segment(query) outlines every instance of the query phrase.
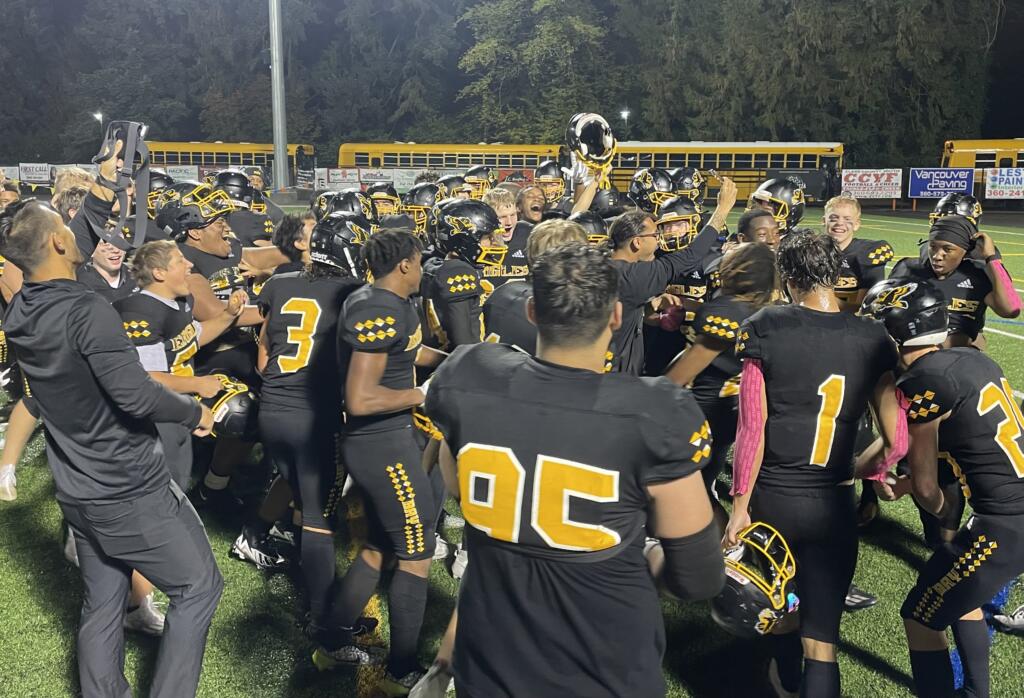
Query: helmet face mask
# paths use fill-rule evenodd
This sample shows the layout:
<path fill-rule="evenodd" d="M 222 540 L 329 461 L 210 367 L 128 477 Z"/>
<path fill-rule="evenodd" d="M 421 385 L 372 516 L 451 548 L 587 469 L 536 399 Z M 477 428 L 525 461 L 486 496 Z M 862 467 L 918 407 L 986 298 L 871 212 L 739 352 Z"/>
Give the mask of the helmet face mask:
<path fill-rule="evenodd" d="M 376 214 L 378 218 L 387 215 L 393 215 L 398 213 L 401 202 L 393 185 L 389 182 L 376 182 L 367 186 L 365 193 L 372 200 Z"/>
<path fill-rule="evenodd" d="M 660 168 L 641 168 L 635 172 L 631 181 L 628 194 L 633 203 L 646 212 L 657 215 L 661 205 L 676 197 L 672 180 L 666 171 Z"/>
<path fill-rule="evenodd" d="M 779 225 L 780 235 L 795 227 L 802 220 L 805 207 L 805 197 L 802 183 L 788 179 L 776 179 L 765 180 L 751 195 L 748 210 L 758 203 L 767 204 L 771 213 Z"/>
<path fill-rule="evenodd" d="M 587 235 L 588 243 L 595 245 L 601 245 L 606 244 L 609 238 L 607 230 L 607 226 L 602 217 L 597 213 L 593 211 L 584 211 L 570 215 L 568 220 L 579 224 L 585 231 Z"/>
<path fill-rule="evenodd" d="M 437 245 L 443 252 L 454 255 L 476 267 L 499 267 L 503 264 L 507 249 L 503 245 L 483 244 L 484 237 L 492 240 L 501 226 L 493 209 L 480 201 L 455 199 L 438 204 L 435 214 L 436 220 L 434 235 Z"/>
<path fill-rule="evenodd" d="M 554 160 L 548 160 L 539 164 L 534 171 L 534 184 L 538 186 L 543 190 L 546 200 L 549 204 L 557 202 L 564 196 L 566 188 L 565 182 L 561 168 Z"/>
<path fill-rule="evenodd" d="M 191 229 L 201 229 L 207 227 L 220 218 L 235 210 L 229 197 L 222 191 L 215 191 L 207 184 L 190 181 L 176 182 L 160 191 L 161 196 L 154 205 L 156 225 L 165 228 L 170 228 L 172 236 L 179 237 Z"/>
<path fill-rule="evenodd" d="M 609 124 L 602 116 L 594 113 L 577 113 L 570 119 L 566 132 L 565 142 L 578 159 L 589 165 L 603 166 L 610 162 L 615 152 L 617 144 Z"/>
<path fill-rule="evenodd" d="M 365 275 L 365 271 L 359 248 L 363 246 L 372 234 L 372 223 L 359 214 L 345 211 L 330 214 L 316 224 L 310 236 L 309 250 L 311 261 L 337 269 L 347 275 L 359 278 Z"/>
<path fill-rule="evenodd" d="M 966 218 L 978 229 L 983 212 L 981 204 L 974 196 L 955 193 L 950 193 L 938 200 L 934 209 L 929 215 L 929 224 L 932 225 L 941 218 L 950 215 L 960 215 Z"/>
<path fill-rule="evenodd" d="M 480 199 L 497 184 L 497 178 L 493 170 L 489 166 L 483 165 L 478 165 L 467 169 L 464 179 L 467 186 L 471 187 L 470 198 L 475 199 Z"/>

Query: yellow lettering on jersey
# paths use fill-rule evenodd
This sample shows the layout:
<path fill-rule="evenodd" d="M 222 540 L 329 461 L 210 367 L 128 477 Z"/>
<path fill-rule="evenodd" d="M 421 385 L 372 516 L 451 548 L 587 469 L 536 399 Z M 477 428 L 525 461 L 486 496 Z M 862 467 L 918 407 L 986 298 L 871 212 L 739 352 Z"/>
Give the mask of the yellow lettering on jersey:
<path fill-rule="evenodd" d="M 858 279 L 855 277 L 850 277 L 840 276 L 835 286 L 834 289 L 856 289 L 858 285 Z"/>
<path fill-rule="evenodd" d="M 198 351 L 198 343 L 194 340 L 195 334 L 193 331 L 193 340 L 183 348 L 177 352 L 171 365 L 169 371 L 171 374 L 181 376 L 194 376 L 194 367 L 190 361 Z"/>
<path fill-rule="evenodd" d="M 977 311 L 980 305 L 980 301 L 969 300 L 957 298 L 952 298 L 948 306 L 948 310 L 954 312 L 958 312 L 973 313 Z"/>
<path fill-rule="evenodd" d="M 179 334 L 170 340 L 171 350 L 174 351 L 179 351 L 196 338 L 196 331 L 194 323 L 189 323 Z"/>
<path fill-rule="evenodd" d="M 531 524 L 549 546 L 560 549 L 578 551 L 591 551 L 607 549 L 618 544 L 622 540 L 617 532 L 603 526 L 574 521 L 570 518 L 569 505 L 572 497 L 598 502 L 617 502 L 619 497 L 619 472 L 554 458 L 538 456 L 535 473 Z"/>
<path fill-rule="evenodd" d="M 418 321 L 414 333 L 409 336 L 407 345 L 405 349 L 406 352 L 414 350 L 418 348 L 422 342 L 422 330 L 421 325 Z"/>

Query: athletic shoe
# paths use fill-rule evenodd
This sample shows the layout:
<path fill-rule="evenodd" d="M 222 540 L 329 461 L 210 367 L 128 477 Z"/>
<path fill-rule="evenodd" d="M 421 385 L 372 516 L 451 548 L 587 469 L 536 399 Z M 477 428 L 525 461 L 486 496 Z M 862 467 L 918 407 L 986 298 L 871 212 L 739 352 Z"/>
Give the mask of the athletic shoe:
<path fill-rule="evenodd" d="M 371 634 L 375 631 L 379 623 L 378 619 L 370 617 L 358 617 L 350 631 L 353 638 Z M 314 643 L 318 643 L 331 636 L 326 629 L 318 625 L 307 617 L 303 630 L 304 634 Z"/>
<path fill-rule="evenodd" d="M 289 560 L 285 557 L 268 542 L 267 537 L 260 540 L 250 540 L 243 531 L 234 542 L 231 549 L 231 554 L 241 560 L 253 563 L 259 570 L 279 570 L 288 568 L 290 564 Z"/>
<path fill-rule="evenodd" d="M 151 592 L 137 608 L 127 613 L 124 619 L 123 626 L 126 630 L 135 631 L 157 637 L 162 636 L 164 630 L 165 618 L 164 614 L 158 610 L 153 601 L 153 595 Z"/>
<path fill-rule="evenodd" d="M 769 662 L 768 669 L 768 677 L 771 687 L 778 698 L 799 698 L 800 694 L 799 690 L 795 691 L 787 690 L 783 685 L 779 676 L 777 662 L 773 657 Z"/>
<path fill-rule="evenodd" d="M 388 698 L 403 698 L 410 695 L 410 692 L 417 683 L 428 673 L 420 667 L 400 677 L 394 676 L 390 671 L 386 671 L 383 678 L 378 683 L 377 688 Z"/>
<path fill-rule="evenodd" d="M 296 541 L 294 531 L 287 527 L 282 528 L 275 524 L 270 529 L 268 535 L 270 538 L 292 547 L 296 547 Z"/>
<path fill-rule="evenodd" d="M 468 553 L 461 545 L 457 545 L 455 555 L 451 565 L 451 573 L 454 579 L 461 580 L 464 575 L 468 565 Z"/>
<path fill-rule="evenodd" d="M 442 520 L 442 527 L 457 529 L 462 529 L 465 525 L 465 520 L 462 516 L 445 511 Z"/>
<path fill-rule="evenodd" d="M 857 587 L 851 583 L 845 599 L 844 606 L 846 611 L 852 611 L 859 610 L 871 607 L 878 603 L 878 597 Z"/>
<path fill-rule="evenodd" d="M 1024 634 L 1024 605 L 1022 605 L 1008 615 L 1000 614 L 996 614 L 992 617 L 996 628 L 1004 632 L 1016 634 Z"/>
<path fill-rule="evenodd" d="M 66 540 L 63 549 L 64 556 L 67 561 L 77 567 L 79 567 L 79 563 L 77 553 L 77 549 L 76 540 L 73 533 L 68 527 Z"/>
<path fill-rule="evenodd" d="M 409 698 L 444 698 L 450 693 L 454 691 L 454 678 L 449 672 L 448 667 L 436 661 L 412 688 L 408 694 Z"/>
<path fill-rule="evenodd" d="M 320 672 L 330 670 L 340 665 L 347 666 L 381 665 L 387 660 L 388 652 L 384 648 L 378 647 L 351 644 L 341 646 L 334 650 L 329 650 L 319 646 L 314 652 L 312 656 L 313 663 Z"/>
<path fill-rule="evenodd" d="M 5 465 L 0 468 L 0 500 L 5 501 L 15 501 L 17 496 L 15 469 L 15 465 Z"/>
<path fill-rule="evenodd" d="M 450 555 L 451 547 L 448 542 L 443 539 L 439 534 L 435 533 L 435 550 L 432 559 L 435 560 L 445 560 Z"/>

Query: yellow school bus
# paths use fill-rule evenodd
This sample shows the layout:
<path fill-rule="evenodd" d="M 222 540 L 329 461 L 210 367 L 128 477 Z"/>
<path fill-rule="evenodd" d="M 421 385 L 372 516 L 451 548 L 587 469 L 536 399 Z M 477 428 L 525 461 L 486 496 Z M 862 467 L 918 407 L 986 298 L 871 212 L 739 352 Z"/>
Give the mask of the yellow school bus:
<path fill-rule="evenodd" d="M 842 169 L 843 144 L 837 142 L 817 143 L 725 142 L 646 142 L 629 141 L 620 143 L 613 164 L 612 181 L 620 191 L 626 191 L 635 170 L 642 167 L 659 167 L 667 169 L 690 166 L 706 172 L 712 169 L 737 181 L 741 200 L 747 197 L 761 181 L 768 178 L 768 170 L 813 170 L 821 173 L 821 180 L 828 183 L 827 189 L 815 188 L 807 190 L 809 202 L 838 193 L 838 171 Z M 559 158 L 560 146 L 552 144 L 523 145 L 491 144 L 346 143 L 340 146 L 338 168 L 406 169 L 464 169 L 474 165 L 487 165 L 501 169 L 531 170 L 544 160 Z M 719 183 L 711 177 L 712 188 Z"/>
<path fill-rule="evenodd" d="M 981 184 L 983 179 L 983 169 L 988 168 L 1003 168 L 1024 167 L 1024 137 L 1014 139 L 966 140 L 951 140 L 945 142 L 941 159 L 941 167 L 975 167 L 975 184 Z"/>
<path fill-rule="evenodd" d="M 152 165 L 156 167 L 179 165 L 193 165 L 210 169 L 214 168 L 218 169 L 258 165 L 267 169 L 273 159 L 274 144 L 258 143 L 188 142 L 147 141 Z M 314 147 L 308 144 L 289 144 L 287 148 L 289 177 L 291 182 L 295 180 L 297 167 L 313 168 Z M 299 165 L 295 164 L 297 152 L 299 156 Z M 267 185 L 271 182 L 268 176 Z"/>

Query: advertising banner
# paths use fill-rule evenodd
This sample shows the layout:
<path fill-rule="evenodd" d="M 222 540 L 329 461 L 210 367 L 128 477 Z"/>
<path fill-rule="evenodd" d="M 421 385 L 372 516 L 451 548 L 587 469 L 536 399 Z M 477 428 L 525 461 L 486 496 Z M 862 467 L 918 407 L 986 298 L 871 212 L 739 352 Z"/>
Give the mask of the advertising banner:
<path fill-rule="evenodd" d="M 897 168 L 891 169 L 846 169 L 841 172 L 842 185 L 841 190 L 850 194 L 859 199 L 885 199 L 902 198 L 902 170 Z"/>
<path fill-rule="evenodd" d="M 985 199 L 1024 199 L 1024 168 L 995 168 L 985 170 Z"/>
<path fill-rule="evenodd" d="M 169 176 L 175 180 L 199 180 L 199 168 L 195 165 L 168 165 L 163 168 Z"/>
<path fill-rule="evenodd" d="M 51 181 L 51 165 L 47 163 L 19 163 L 19 179 L 27 182 L 44 183 Z"/>
<path fill-rule="evenodd" d="M 974 168 L 911 168 L 907 195 L 911 198 L 939 198 L 951 193 L 972 194 L 974 182 Z"/>

